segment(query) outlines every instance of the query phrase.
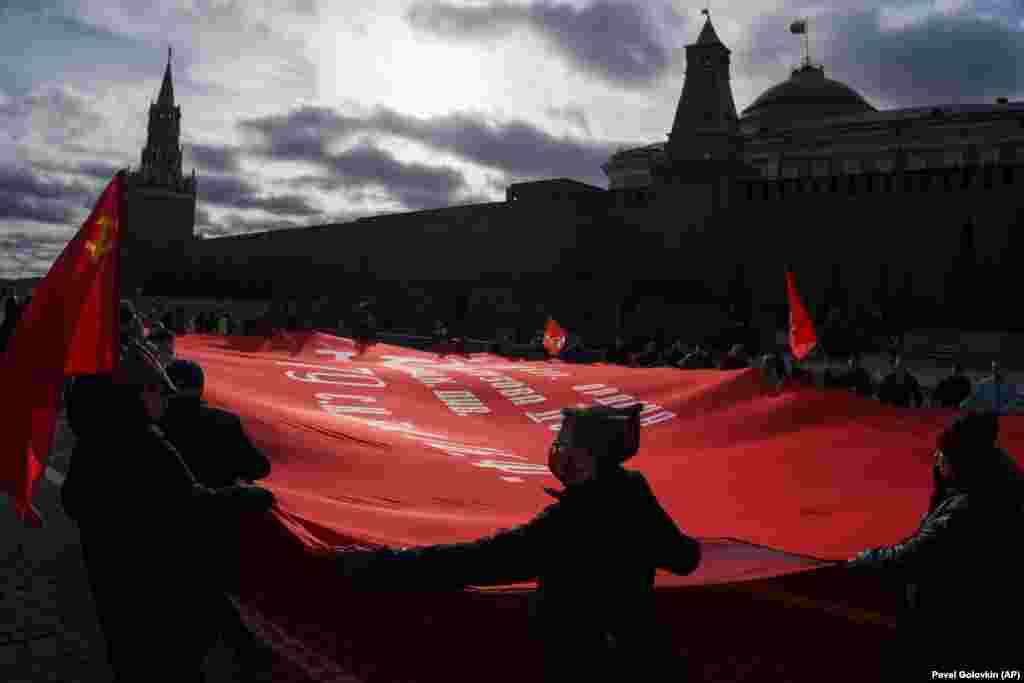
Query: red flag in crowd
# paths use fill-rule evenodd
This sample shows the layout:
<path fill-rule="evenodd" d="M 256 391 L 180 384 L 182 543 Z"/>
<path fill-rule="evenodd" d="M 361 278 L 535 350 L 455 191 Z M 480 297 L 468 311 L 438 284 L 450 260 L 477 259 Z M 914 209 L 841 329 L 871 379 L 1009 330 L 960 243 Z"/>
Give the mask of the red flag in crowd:
<path fill-rule="evenodd" d="M 786 281 L 790 312 L 790 344 L 793 355 L 799 360 L 803 360 L 817 344 L 817 339 L 813 322 L 799 297 L 792 271 L 786 270 Z"/>
<path fill-rule="evenodd" d="M 543 340 L 544 346 L 550 355 L 556 355 L 561 351 L 565 344 L 567 339 L 567 331 L 562 328 L 553 318 L 549 318 L 547 322 Z"/>
<path fill-rule="evenodd" d="M 89 217 L 52 266 L 44 279 L 34 290 L 31 302 L 23 313 L 0 363 L 0 373 L 6 389 L 0 396 L 0 408 L 5 416 L 4 427 L 0 432 L 0 488 L 13 497 L 16 511 L 22 520 L 39 527 L 43 522 L 31 502 L 34 484 L 44 473 L 55 430 L 59 397 L 66 376 L 112 371 L 118 361 L 121 200 L 124 171 L 115 176 L 101 195 Z"/>

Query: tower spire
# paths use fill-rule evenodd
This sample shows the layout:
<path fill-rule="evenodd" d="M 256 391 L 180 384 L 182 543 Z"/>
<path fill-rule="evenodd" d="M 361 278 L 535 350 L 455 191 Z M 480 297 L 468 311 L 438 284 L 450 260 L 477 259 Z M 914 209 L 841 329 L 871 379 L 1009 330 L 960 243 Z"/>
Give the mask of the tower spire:
<path fill-rule="evenodd" d="M 174 107 L 174 96 L 171 69 L 172 48 L 168 45 L 168 59 L 163 80 L 157 102 L 157 105 L 163 107 Z"/>

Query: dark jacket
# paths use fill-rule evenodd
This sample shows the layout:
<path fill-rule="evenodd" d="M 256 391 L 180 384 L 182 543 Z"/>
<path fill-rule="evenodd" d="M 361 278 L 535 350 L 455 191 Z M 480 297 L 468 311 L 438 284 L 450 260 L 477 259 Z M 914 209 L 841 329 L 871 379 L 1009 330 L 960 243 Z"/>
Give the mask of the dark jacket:
<path fill-rule="evenodd" d="M 749 362 L 744 358 L 735 354 L 729 353 L 723 357 L 721 362 L 719 365 L 719 369 L 724 370 L 735 370 L 747 368 L 749 367 Z"/>
<path fill-rule="evenodd" d="M 992 466 L 970 484 L 956 489 L 945 486 L 935 473 L 935 489 L 929 507 L 916 533 L 898 544 L 872 549 L 848 563 L 851 568 L 887 572 L 905 584 L 907 614 L 901 628 L 905 647 L 924 654 L 922 659 L 948 657 L 947 664 L 962 668 L 984 665 L 988 670 L 1020 662 L 1015 632 L 1007 629 L 999 614 L 1018 615 L 1024 607 L 1018 576 L 1024 559 L 1018 537 L 1024 521 L 1024 475 L 1008 455 L 995 448 Z"/>
<path fill-rule="evenodd" d="M 907 372 L 905 380 L 900 378 L 899 373 L 892 372 L 884 378 L 879 388 L 878 397 L 880 402 L 900 407 L 917 407 L 923 404 L 923 396 L 919 382 L 913 375 Z"/>
<path fill-rule="evenodd" d="M 970 396 L 972 389 L 972 383 L 967 377 L 961 374 L 956 374 L 945 378 L 939 382 L 933 395 L 933 399 L 939 406 L 951 408 L 959 407 L 962 402 Z"/>
<path fill-rule="evenodd" d="M 263 512 L 273 503 L 269 493 L 251 486 L 214 490 L 199 484 L 160 429 L 149 420 L 137 398 L 111 383 L 108 375 L 76 378 L 69 398 L 68 419 L 76 441 L 61 498 L 64 510 L 78 525 L 87 572 L 112 665 L 120 680 L 151 680 L 154 662 L 158 662 L 165 680 L 195 680 L 200 661 L 216 635 L 215 623 L 202 616 L 224 590 L 234 588 L 230 564 L 220 555 L 224 528 L 243 514 Z"/>
<path fill-rule="evenodd" d="M 710 355 L 704 352 L 690 352 L 683 360 L 681 366 L 684 369 L 714 369 L 714 364 Z"/>
<path fill-rule="evenodd" d="M 211 407 L 197 397 L 175 397 L 170 400 L 162 425 L 165 434 L 199 482 L 214 489 L 234 485 L 237 480 L 255 481 L 267 477 L 271 470 L 270 460 L 248 439 L 239 417 L 227 411 Z"/>
<path fill-rule="evenodd" d="M 502 585 L 538 579 L 533 612 L 537 636 L 548 646 L 545 669 L 553 679 L 585 660 L 599 662 L 613 650 L 635 665 L 640 658 L 646 666 L 666 652 L 664 643 L 656 646 L 654 577 L 658 567 L 683 576 L 695 570 L 700 560 L 700 543 L 682 533 L 660 505 L 643 475 L 617 466 L 599 478 L 561 492 L 551 492 L 559 499 L 526 524 L 474 542 L 374 553 L 366 571 L 355 574 L 356 586 L 429 590 L 455 589 L 470 585 Z"/>
<path fill-rule="evenodd" d="M 870 397 L 874 395 L 875 391 L 874 383 L 870 374 L 862 367 L 857 367 L 840 374 L 835 378 L 833 386 L 851 391 L 861 396 Z"/>

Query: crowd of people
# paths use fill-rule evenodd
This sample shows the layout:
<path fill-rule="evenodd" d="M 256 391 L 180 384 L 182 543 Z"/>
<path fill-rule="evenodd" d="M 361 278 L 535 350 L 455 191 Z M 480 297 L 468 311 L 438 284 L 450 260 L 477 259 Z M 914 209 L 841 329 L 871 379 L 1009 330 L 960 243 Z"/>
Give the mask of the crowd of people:
<path fill-rule="evenodd" d="M 269 672 L 270 649 L 248 630 L 229 597 L 239 589 L 239 526 L 247 516 L 263 514 L 274 504 L 273 493 L 255 483 L 271 474 L 271 463 L 248 438 L 239 417 L 203 402 L 204 374 L 199 364 L 175 357 L 175 335 L 197 330 L 229 335 L 234 328 L 230 315 L 206 315 L 189 322 L 178 308 L 144 320 L 129 301 L 121 302 L 121 362 L 114 373 L 73 378 L 67 390 L 67 420 L 77 442 L 61 495 L 64 510 L 79 526 L 89 579 L 117 681 L 149 680 L 155 661 L 170 680 L 202 680 L 202 661 L 219 636 L 239 652 L 252 681 Z M 640 448 L 639 405 L 624 409 L 601 407 L 563 409 L 564 425 L 549 448 L 548 467 L 562 488 L 546 490 L 555 501 L 524 525 L 470 542 L 406 549 L 338 550 L 330 556 L 339 577 L 359 590 L 446 590 L 538 580 L 533 616 L 543 646 L 545 680 L 575 678 L 674 679 L 681 666 L 654 614 L 654 579 L 656 568 L 684 576 L 701 563 L 701 546 L 666 514 L 643 474 L 622 467 Z M 1013 631 L 998 628 L 988 611 L 998 605 L 1015 614 L 1023 605 L 1015 581 L 1016 561 L 987 560 L 986 543 L 1005 533 L 1009 539 L 1024 519 L 1024 473 L 996 444 L 999 424 L 995 414 L 1011 409 L 1019 399 L 994 362 L 991 377 L 974 386 L 958 364 L 931 394 L 932 405 L 971 408 L 940 434 L 934 452 L 932 500 L 919 528 L 900 544 L 866 550 L 842 564 L 852 572 L 882 572 L 906 584 L 908 616 L 898 635 L 894 659 L 926 666 L 921 651 L 942 623 L 944 665 L 1009 666 L 1017 652 Z M 769 353 L 753 359 L 740 344 L 722 352 L 677 340 L 663 347 L 651 341 L 633 347 L 620 338 L 598 359 L 627 366 L 734 370 L 758 365 L 777 389 L 793 382 L 847 390 L 894 405 L 919 406 L 927 401 L 920 384 L 899 358 L 879 381 L 852 355 L 845 369 L 830 367 L 819 378 L 792 357 Z M 354 337 L 364 346 L 377 339 L 377 321 L 369 301 L 354 310 Z M 127 518 L 144 513 L 154 545 L 125 544 Z M 566 360 L 596 357 L 576 336 L 561 351 Z M 607 545 L 609 529 L 630 540 L 626 548 Z M 453 342 L 447 326 L 438 321 L 435 342 Z M 118 434 L 118 450 L 131 458 L 113 457 L 109 435 Z M 933 671 L 940 661 L 933 657 L 926 661 Z"/>

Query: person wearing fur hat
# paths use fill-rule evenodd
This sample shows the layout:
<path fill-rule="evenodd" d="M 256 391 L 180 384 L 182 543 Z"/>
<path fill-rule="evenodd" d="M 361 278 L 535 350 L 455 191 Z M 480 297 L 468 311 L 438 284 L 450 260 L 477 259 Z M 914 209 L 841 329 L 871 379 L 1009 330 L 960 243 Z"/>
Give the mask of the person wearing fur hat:
<path fill-rule="evenodd" d="M 1017 632 L 996 616 L 999 612 L 1015 619 L 1024 607 L 1019 577 L 1022 555 L 1019 536 L 1024 520 L 1024 472 L 1016 462 L 996 445 L 999 423 L 994 413 L 974 413 L 958 416 L 938 437 L 932 469 L 934 484 L 929 506 L 916 533 L 898 544 L 863 551 L 846 563 L 851 569 L 884 572 L 906 583 L 906 619 L 897 632 L 896 656 L 907 668 L 893 677 L 914 680 L 932 670 L 999 669 L 1021 663 Z"/>
<path fill-rule="evenodd" d="M 202 538 L 213 519 L 265 512 L 275 501 L 268 490 L 252 486 L 236 486 L 215 490 L 201 485 L 157 425 L 165 412 L 167 396 L 177 390 L 155 357 L 136 338 L 122 347 L 120 360 L 114 373 L 79 376 L 73 382 L 68 403 L 68 421 L 76 441 L 60 500 L 66 513 L 78 525 L 88 578 L 107 645 L 108 657 L 117 682 L 152 680 L 157 666 L 161 680 L 194 681 L 200 676 L 202 660 L 216 638 L 216 621 L 206 616 L 234 578 L 221 573 L 213 579 L 195 549 L 211 546 Z M 137 537 L 141 525 L 143 539 Z"/>
<path fill-rule="evenodd" d="M 702 555 L 698 541 L 682 533 L 669 515 L 662 509 L 643 474 L 621 467 L 639 449 L 639 405 L 625 409 L 599 407 L 563 409 L 563 425 L 549 452 L 549 469 L 564 486 L 561 490 L 545 489 L 557 501 L 524 525 L 472 542 L 401 550 L 339 551 L 335 556 L 339 570 L 358 589 L 452 590 L 474 585 L 503 585 L 538 579 L 531 612 L 544 652 L 545 680 L 678 680 L 682 672 L 668 661 L 671 647 L 655 623 L 654 579 L 657 567 L 682 576 L 695 571 Z"/>

